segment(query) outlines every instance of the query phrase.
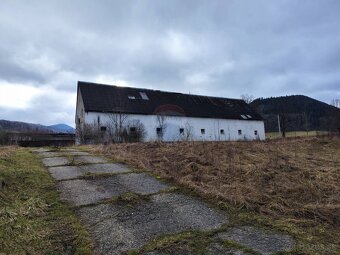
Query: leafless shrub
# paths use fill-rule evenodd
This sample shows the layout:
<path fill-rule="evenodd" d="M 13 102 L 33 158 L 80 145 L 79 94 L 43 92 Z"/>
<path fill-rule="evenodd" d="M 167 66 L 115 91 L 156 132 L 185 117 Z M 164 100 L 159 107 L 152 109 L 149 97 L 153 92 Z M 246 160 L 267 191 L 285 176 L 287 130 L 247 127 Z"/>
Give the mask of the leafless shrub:
<path fill-rule="evenodd" d="M 108 115 L 109 121 L 108 119 L 107 126 L 108 130 L 107 131 L 109 135 L 110 139 L 111 142 L 120 143 L 118 142 L 123 142 L 125 137 L 126 137 L 127 132 L 128 120 L 128 115 L 120 112 L 116 113 L 112 113 Z"/>
<path fill-rule="evenodd" d="M 241 95 L 241 99 L 247 103 L 248 104 L 250 104 L 253 100 L 254 102 L 254 96 L 253 95 L 243 94 Z"/>
<path fill-rule="evenodd" d="M 156 129 L 157 133 L 157 137 L 159 141 L 162 141 L 164 137 L 164 133 L 166 132 L 167 124 L 167 116 L 161 113 L 156 115 L 157 121 L 157 125 Z"/>

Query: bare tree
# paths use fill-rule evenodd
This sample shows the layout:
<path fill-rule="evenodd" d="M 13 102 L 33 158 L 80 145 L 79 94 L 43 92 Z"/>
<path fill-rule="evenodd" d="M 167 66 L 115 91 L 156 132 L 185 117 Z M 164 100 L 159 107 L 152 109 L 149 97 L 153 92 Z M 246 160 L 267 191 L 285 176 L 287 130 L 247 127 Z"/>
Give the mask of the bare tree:
<path fill-rule="evenodd" d="M 165 114 L 159 113 L 161 114 L 157 114 L 157 125 L 156 129 L 157 135 L 158 140 L 163 140 L 165 131 L 166 131 L 167 125 L 167 121 L 166 123 L 167 116 Z"/>
<path fill-rule="evenodd" d="M 184 133 L 184 137 L 186 141 L 189 141 L 193 139 L 193 126 L 191 126 L 187 121 L 185 124 Z"/>
<path fill-rule="evenodd" d="M 87 124 L 85 123 L 77 126 L 76 131 L 77 143 L 84 144 L 95 143 L 99 143 L 101 139 L 99 138 L 101 138 L 98 126 L 95 121 L 93 124 Z"/>
<path fill-rule="evenodd" d="M 336 107 L 339 108 L 340 108 L 340 99 L 332 99 L 331 101 L 331 105 Z"/>
<path fill-rule="evenodd" d="M 330 109 L 329 120 L 329 126 L 331 126 L 333 130 L 340 134 L 340 110 L 338 109 L 332 109 L 331 111 Z M 330 104 L 337 108 L 340 108 L 340 99 L 333 99 Z"/>
<path fill-rule="evenodd" d="M 106 124 L 108 129 L 107 131 L 109 135 L 111 142 L 123 142 L 124 131 L 125 131 L 128 125 L 128 115 L 122 112 L 116 112 L 114 113 L 110 113 L 108 116 L 108 120 Z"/>
<path fill-rule="evenodd" d="M 253 95 L 243 94 L 241 95 L 241 99 L 247 103 L 248 104 L 250 104 L 253 100 L 254 102 L 254 96 Z"/>

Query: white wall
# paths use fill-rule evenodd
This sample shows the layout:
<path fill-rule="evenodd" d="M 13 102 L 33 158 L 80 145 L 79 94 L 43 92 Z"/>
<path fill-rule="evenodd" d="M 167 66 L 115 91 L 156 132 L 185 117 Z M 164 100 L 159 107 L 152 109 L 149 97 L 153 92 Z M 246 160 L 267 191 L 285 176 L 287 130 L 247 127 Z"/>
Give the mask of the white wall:
<path fill-rule="evenodd" d="M 181 117 L 176 117 L 170 116 L 165 119 L 166 127 L 163 138 L 164 141 L 177 141 L 185 139 L 185 134 L 181 135 L 179 131 L 180 128 L 187 130 L 186 126 L 192 126 L 192 134 L 191 139 L 194 140 L 217 141 L 230 140 L 254 140 L 256 139 L 265 140 L 264 121 L 248 120 L 235 120 L 221 119 L 203 118 Z M 139 120 L 145 127 L 147 133 L 144 141 L 153 141 L 157 140 L 157 136 L 156 129 L 159 125 L 156 115 L 128 115 L 128 122 L 132 123 Z M 85 112 L 85 123 L 92 124 L 97 122 L 99 116 L 101 126 L 108 126 L 109 118 L 107 113 Z M 201 134 L 201 129 L 205 129 L 205 134 Z M 224 135 L 219 132 L 222 128 L 224 131 Z M 241 135 L 238 134 L 238 130 L 242 131 Z M 257 135 L 254 134 L 255 130 L 257 130 Z"/>

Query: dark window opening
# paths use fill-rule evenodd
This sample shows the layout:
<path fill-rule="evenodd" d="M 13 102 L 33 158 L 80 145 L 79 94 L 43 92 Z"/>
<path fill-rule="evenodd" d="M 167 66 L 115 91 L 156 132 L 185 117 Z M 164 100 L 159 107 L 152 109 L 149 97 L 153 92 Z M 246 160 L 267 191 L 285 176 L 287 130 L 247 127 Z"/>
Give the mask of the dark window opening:
<path fill-rule="evenodd" d="M 78 124 L 80 124 L 80 118 L 78 118 Z"/>
<path fill-rule="evenodd" d="M 107 129 L 107 127 L 105 126 L 101 126 L 100 130 L 102 131 L 106 131 Z"/>
<path fill-rule="evenodd" d="M 257 137 L 258 134 L 258 131 L 256 130 L 255 129 L 254 133 Z"/>
<path fill-rule="evenodd" d="M 157 129 L 156 127 L 156 132 L 158 135 L 162 134 L 162 128 L 158 127 Z"/>
<path fill-rule="evenodd" d="M 220 134 L 224 135 L 225 134 L 224 129 L 221 129 L 220 132 Z"/>
<path fill-rule="evenodd" d="M 201 134 L 205 134 L 205 129 L 201 129 Z"/>
<path fill-rule="evenodd" d="M 179 130 L 180 134 L 184 134 L 184 128 L 180 128 Z"/>
<path fill-rule="evenodd" d="M 136 132 L 136 127 L 130 127 L 130 132 L 133 132 L 131 133 Z"/>
<path fill-rule="evenodd" d="M 242 135 L 242 130 L 238 130 L 238 134 L 241 135 Z"/>

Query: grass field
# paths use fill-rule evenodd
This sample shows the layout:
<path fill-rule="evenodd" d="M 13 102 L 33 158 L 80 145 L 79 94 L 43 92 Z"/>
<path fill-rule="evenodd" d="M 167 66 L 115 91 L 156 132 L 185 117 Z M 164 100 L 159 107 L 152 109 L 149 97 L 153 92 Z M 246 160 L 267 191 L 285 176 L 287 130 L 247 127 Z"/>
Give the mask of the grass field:
<path fill-rule="evenodd" d="M 326 131 L 293 131 L 291 132 L 286 132 L 286 137 L 307 137 L 312 137 L 326 135 L 329 133 Z M 280 132 L 266 132 L 266 139 L 272 139 L 281 138 L 282 136 L 283 135 L 278 133 Z"/>
<path fill-rule="evenodd" d="M 1 185 L 0 190 L 0 254 L 91 254 L 92 247 L 89 235 L 72 212 L 65 204 L 61 203 L 53 181 L 48 173 L 43 167 L 40 160 L 27 149 L 15 147 L 0 147 L 0 181 Z"/>
<path fill-rule="evenodd" d="M 339 242 L 340 238 L 340 188 L 339 184 L 340 176 L 340 137 L 321 137 L 290 139 L 276 139 L 263 142 L 193 142 L 159 143 L 117 144 L 106 146 L 88 146 L 84 148 L 124 162 L 135 168 L 150 170 L 155 175 L 177 184 L 185 190 L 191 191 L 225 209 L 235 216 L 235 221 L 269 226 L 290 233 L 298 239 L 300 254 L 339 254 L 340 250 Z"/>

